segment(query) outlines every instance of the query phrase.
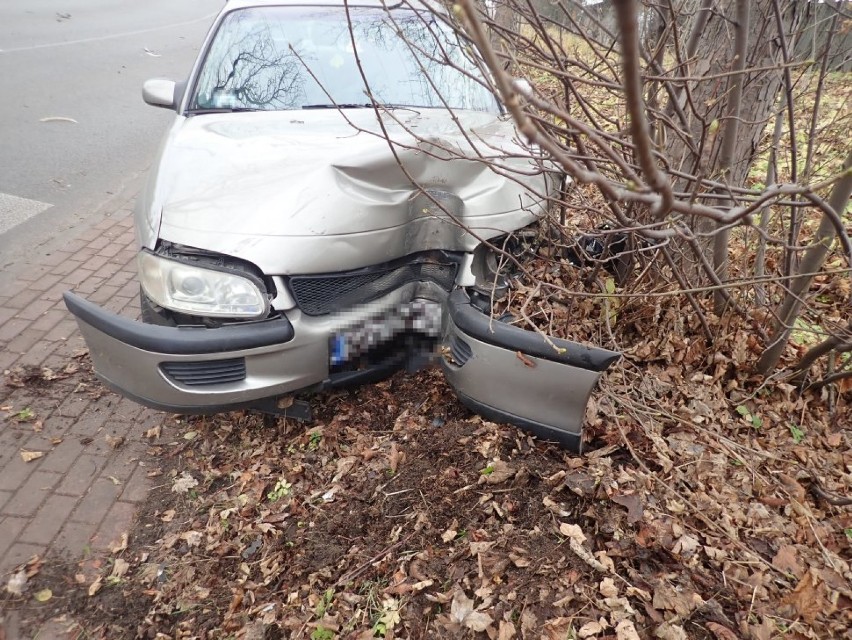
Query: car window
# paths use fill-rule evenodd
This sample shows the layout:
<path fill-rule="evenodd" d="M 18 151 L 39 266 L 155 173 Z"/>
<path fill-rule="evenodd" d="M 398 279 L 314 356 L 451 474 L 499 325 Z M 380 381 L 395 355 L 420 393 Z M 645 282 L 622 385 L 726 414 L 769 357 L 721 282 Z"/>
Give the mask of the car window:
<path fill-rule="evenodd" d="M 351 28 L 345 9 L 338 7 L 258 7 L 237 10 L 225 15 L 206 54 L 189 109 L 245 109 L 278 110 L 316 108 L 331 105 L 365 106 L 371 102 L 356 61 L 356 51 L 372 95 L 379 104 L 427 108 L 445 107 L 496 112 L 499 108 L 494 97 L 482 84 L 482 76 L 453 31 L 429 13 L 400 9 L 389 12 L 373 8 L 350 8 Z"/>

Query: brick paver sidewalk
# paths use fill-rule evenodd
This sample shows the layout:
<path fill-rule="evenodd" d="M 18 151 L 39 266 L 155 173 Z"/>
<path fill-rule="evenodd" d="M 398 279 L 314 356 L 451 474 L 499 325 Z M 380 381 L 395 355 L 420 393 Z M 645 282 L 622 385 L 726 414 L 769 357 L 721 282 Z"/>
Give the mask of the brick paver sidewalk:
<path fill-rule="evenodd" d="M 49 255 L 36 259 L 13 277 L 0 275 L 0 395 L 0 578 L 2 591 L 13 568 L 35 555 L 57 554 L 73 560 L 102 554 L 131 527 L 137 503 L 145 498 L 149 484 L 145 462 L 144 431 L 162 420 L 163 415 L 143 408 L 93 384 L 86 385 L 87 376 L 77 373 L 62 379 L 44 380 L 78 363 L 85 345 L 62 301 L 62 292 L 71 289 L 114 311 L 133 316 L 138 315 L 138 285 L 135 279 L 135 244 L 128 204 Z M 36 378 L 20 387 L 8 385 L 22 369 Z M 42 456 L 26 463 L 20 452 L 43 452 Z"/>

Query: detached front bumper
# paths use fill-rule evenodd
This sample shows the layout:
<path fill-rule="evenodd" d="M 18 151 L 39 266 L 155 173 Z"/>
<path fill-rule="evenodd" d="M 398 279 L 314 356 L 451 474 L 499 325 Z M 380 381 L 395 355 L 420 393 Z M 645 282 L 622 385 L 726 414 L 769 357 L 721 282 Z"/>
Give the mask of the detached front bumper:
<path fill-rule="evenodd" d="M 494 320 L 472 305 L 465 289 L 455 289 L 443 303 L 443 322 L 432 321 L 417 302 L 414 288 L 404 288 L 353 313 L 308 317 L 295 310 L 280 318 L 213 328 L 169 327 L 146 324 L 115 315 L 69 292 L 64 295 L 67 308 L 74 314 L 89 349 L 96 373 L 108 386 L 142 404 L 169 412 L 194 414 L 211 413 L 245 407 L 270 407 L 270 400 L 287 394 L 350 380 L 356 384 L 374 380 L 405 363 L 406 352 L 395 355 L 403 360 L 372 370 L 330 374 L 331 368 L 355 352 L 388 342 L 382 331 L 405 330 L 436 338 L 442 333 L 442 365 L 448 382 L 465 405 L 492 420 L 508 422 L 579 452 L 582 447 L 582 430 L 588 398 L 603 371 L 621 356 L 615 352 L 542 335 Z M 355 333 L 365 341 L 339 340 L 358 325 L 368 331 Z M 411 304 L 404 315 L 388 315 L 389 310 Z"/>
<path fill-rule="evenodd" d="M 621 357 L 619 353 L 541 334 L 503 323 L 483 313 L 473 306 L 465 290 L 456 290 L 449 297 L 446 307 L 442 366 L 447 380 L 463 403 L 484 417 L 499 422 L 508 422 L 533 433 L 543 440 L 554 441 L 576 452 L 582 451 L 582 429 L 588 399 L 602 373 Z"/>
<path fill-rule="evenodd" d="M 121 394 L 149 407 L 177 413 L 209 413 L 249 406 L 258 401 L 300 390 L 322 382 L 328 374 L 328 344 L 321 327 L 307 328 L 298 337 L 291 322 L 285 317 L 257 322 L 236 324 L 219 328 L 167 327 L 146 324 L 116 315 L 68 291 L 64 296 L 67 308 L 75 316 L 90 353 L 96 373 L 109 386 Z"/>

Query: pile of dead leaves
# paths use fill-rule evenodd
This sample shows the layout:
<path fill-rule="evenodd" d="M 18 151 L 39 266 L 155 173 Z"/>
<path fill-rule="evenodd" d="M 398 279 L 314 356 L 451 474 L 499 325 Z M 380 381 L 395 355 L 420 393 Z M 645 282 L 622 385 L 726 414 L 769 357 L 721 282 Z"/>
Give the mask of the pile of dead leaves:
<path fill-rule="evenodd" d="M 136 527 L 138 537 L 103 565 L 98 591 L 65 600 L 90 638 L 450 638 L 754 638 L 840 638 L 852 623 L 849 552 L 852 523 L 848 509 L 830 502 L 849 487 L 848 422 L 831 422 L 818 399 L 720 390 L 711 373 L 685 379 L 663 344 L 641 376 L 629 360 L 612 374 L 589 411 L 594 439 L 591 453 L 577 458 L 513 429 L 472 418 L 455 402 L 437 371 L 398 377 L 374 387 L 324 397 L 318 420 L 309 426 L 239 413 L 187 422 L 171 420 L 149 435 L 165 473 Z M 794 432 L 785 421 L 792 415 L 808 417 Z M 54 592 L 72 589 L 70 578 Z M 734 365 L 720 359 L 719 372 Z"/>

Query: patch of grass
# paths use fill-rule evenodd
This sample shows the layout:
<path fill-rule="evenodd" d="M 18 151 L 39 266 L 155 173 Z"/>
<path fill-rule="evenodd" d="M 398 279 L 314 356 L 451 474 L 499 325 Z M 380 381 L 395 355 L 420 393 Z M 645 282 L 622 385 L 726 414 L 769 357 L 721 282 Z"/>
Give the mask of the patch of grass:
<path fill-rule="evenodd" d="M 793 439 L 796 444 L 800 444 L 805 436 L 805 432 L 800 429 L 796 424 L 790 422 L 789 428 L 791 435 Z"/>
<path fill-rule="evenodd" d="M 313 630 L 310 636 L 311 640 L 333 640 L 335 636 L 334 632 L 324 627 L 320 626 Z"/>
<path fill-rule="evenodd" d="M 321 443 L 322 439 L 322 435 L 320 431 L 311 432 L 308 445 L 308 448 L 310 451 L 314 451 L 318 449 Z"/>
<path fill-rule="evenodd" d="M 323 596 L 320 601 L 317 605 L 316 610 L 316 619 L 322 619 L 329 607 L 333 601 L 334 597 L 334 591 L 331 587 L 324 592 Z"/>
<path fill-rule="evenodd" d="M 272 490 L 267 493 L 267 497 L 272 503 L 290 495 L 292 490 L 292 485 L 285 479 L 281 478 L 276 483 Z"/>
<path fill-rule="evenodd" d="M 394 598 L 391 597 L 383 599 L 378 617 L 374 623 L 372 629 L 374 634 L 384 637 L 401 621 L 400 610 L 402 606 L 402 602 Z"/>
<path fill-rule="evenodd" d="M 752 428 L 756 429 L 760 429 L 763 425 L 762 419 L 758 416 L 754 414 L 753 415 L 747 406 L 743 405 L 738 405 L 736 408 L 736 412 L 751 424 Z"/>
<path fill-rule="evenodd" d="M 30 420 L 35 417 L 35 414 L 30 407 L 26 407 L 15 413 L 15 416 L 18 421 L 22 422 Z"/>

